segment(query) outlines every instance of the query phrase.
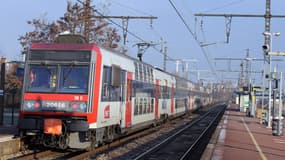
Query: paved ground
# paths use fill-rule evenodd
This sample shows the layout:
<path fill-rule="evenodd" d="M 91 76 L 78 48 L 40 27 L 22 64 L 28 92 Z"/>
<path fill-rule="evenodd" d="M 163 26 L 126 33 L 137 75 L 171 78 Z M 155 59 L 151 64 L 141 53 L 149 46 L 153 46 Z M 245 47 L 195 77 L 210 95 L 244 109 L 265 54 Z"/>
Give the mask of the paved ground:
<path fill-rule="evenodd" d="M 220 123 L 219 134 L 212 154 L 211 159 L 216 160 L 222 160 L 220 159 L 229 160 L 227 159 L 236 160 L 248 160 L 246 159 L 255 160 L 259 159 L 266 160 L 285 160 L 285 136 L 272 136 L 272 129 L 268 128 L 264 125 L 260 123 L 259 119 L 246 117 L 245 113 L 239 112 L 237 105 L 229 105 L 227 110 L 224 115 L 222 122 Z M 283 135 L 284 133 L 284 127 L 283 129 Z"/>

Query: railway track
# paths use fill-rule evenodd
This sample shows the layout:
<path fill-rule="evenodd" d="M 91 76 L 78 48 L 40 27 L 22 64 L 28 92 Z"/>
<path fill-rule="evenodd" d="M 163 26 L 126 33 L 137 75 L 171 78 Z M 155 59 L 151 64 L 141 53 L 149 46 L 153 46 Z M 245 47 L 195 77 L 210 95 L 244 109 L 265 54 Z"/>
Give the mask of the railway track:
<path fill-rule="evenodd" d="M 224 105 L 219 105 L 212 109 L 204 115 L 182 128 L 176 130 L 167 135 L 167 138 L 159 138 L 152 142 L 140 147 L 134 151 L 123 156 L 116 158 L 117 159 L 133 159 L 137 160 L 144 159 L 153 159 L 151 160 L 160 159 L 169 159 L 173 160 L 180 159 L 180 160 L 187 159 L 199 159 L 203 152 L 205 147 L 210 139 L 212 134 L 220 120 L 222 116 L 226 106 Z"/>
<path fill-rule="evenodd" d="M 176 134 L 178 130 L 185 128 L 185 126 L 193 125 L 197 122 L 204 118 L 205 118 L 205 114 L 210 114 L 207 110 L 214 110 L 211 108 L 223 108 L 221 107 L 211 107 L 209 108 L 205 108 L 199 111 L 195 114 L 191 116 L 187 115 L 179 119 L 174 120 L 157 127 L 146 130 L 133 135 L 129 137 L 125 137 L 128 139 L 121 139 L 117 142 L 114 142 L 108 145 L 103 146 L 93 151 L 89 152 L 76 156 L 72 157 L 71 160 L 93 159 L 102 160 L 119 159 L 117 160 L 132 159 L 147 159 L 153 157 L 138 157 L 154 146 L 169 138 L 172 135 Z M 159 159 L 173 159 L 168 157 L 161 157 L 156 158 Z M 196 134 L 199 135 L 198 131 Z M 215 127 L 212 129 L 215 130 Z M 148 152 L 151 154 L 153 153 Z M 222 116 L 222 111 L 221 114 Z M 211 113 L 214 114 L 216 113 Z"/>
<path fill-rule="evenodd" d="M 138 132 L 120 139 L 113 142 L 109 144 L 99 147 L 94 150 L 77 155 L 69 159 L 72 160 L 93 159 L 105 160 L 108 159 L 113 159 L 127 153 L 133 149 L 134 149 L 157 138 L 161 136 L 165 133 L 170 131 L 176 128 L 178 124 L 179 125 L 182 125 L 176 122 L 181 122 L 181 119 L 183 119 L 186 117 L 180 117 L 180 121 L 179 118 L 164 124 Z M 189 118 L 188 121 L 190 121 Z"/>

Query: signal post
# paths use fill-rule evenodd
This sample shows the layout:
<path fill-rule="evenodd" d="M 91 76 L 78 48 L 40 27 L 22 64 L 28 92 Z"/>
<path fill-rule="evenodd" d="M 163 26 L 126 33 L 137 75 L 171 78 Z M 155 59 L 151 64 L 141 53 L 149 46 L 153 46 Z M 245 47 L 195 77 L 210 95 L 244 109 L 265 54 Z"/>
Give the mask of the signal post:
<path fill-rule="evenodd" d="M 3 116 L 4 110 L 4 99 L 5 91 L 4 87 L 5 81 L 5 70 L 6 58 L 2 57 L 1 60 L 1 71 L 0 76 L 1 74 L 0 83 L 0 125 L 3 125 L 3 118 L 4 114 Z"/>

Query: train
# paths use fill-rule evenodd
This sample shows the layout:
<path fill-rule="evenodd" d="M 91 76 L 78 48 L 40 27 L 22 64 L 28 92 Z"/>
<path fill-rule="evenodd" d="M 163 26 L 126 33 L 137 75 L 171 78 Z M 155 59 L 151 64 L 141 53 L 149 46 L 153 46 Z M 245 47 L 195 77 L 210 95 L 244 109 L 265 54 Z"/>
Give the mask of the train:
<path fill-rule="evenodd" d="M 192 111 L 204 105 L 208 105 L 217 101 L 220 96 L 214 93 L 212 89 L 178 76 L 175 74 L 164 71 L 130 56 L 94 44 L 86 43 L 78 35 L 62 35 L 62 38 L 53 43 L 33 43 L 26 57 L 25 65 L 22 100 L 18 125 L 19 135 L 28 144 L 34 143 L 47 147 L 63 149 L 70 148 L 86 149 L 87 148 L 91 149 L 103 144 L 108 143 L 119 137 L 141 129 L 159 124 L 168 119 L 179 116 Z"/>

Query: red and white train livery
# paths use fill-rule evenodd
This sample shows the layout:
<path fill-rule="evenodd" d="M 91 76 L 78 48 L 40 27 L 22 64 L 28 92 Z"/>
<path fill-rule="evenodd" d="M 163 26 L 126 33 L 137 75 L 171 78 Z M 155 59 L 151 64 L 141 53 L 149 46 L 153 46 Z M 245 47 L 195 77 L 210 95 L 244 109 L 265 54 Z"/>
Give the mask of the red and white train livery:
<path fill-rule="evenodd" d="M 157 124 L 170 117 L 178 116 L 187 112 L 192 111 L 199 107 L 214 102 L 209 90 L 177 76 L 160 70 L 127 55 L 105 49 L 94 44 L 64 43 L 56 43 L 48 44 L 38 43 L 32 45 L 26 59 L 25 66 L 25 74 L 22 103 L 19 124 L 19 132 L 22 137 L 28 137 L 34 142 L 46 146 L 64 149 L 68 147 L 75 148 L 80 148 L 95 147 L 100 144 L 111 141 L 115 138 L 133 131 Z"/>

